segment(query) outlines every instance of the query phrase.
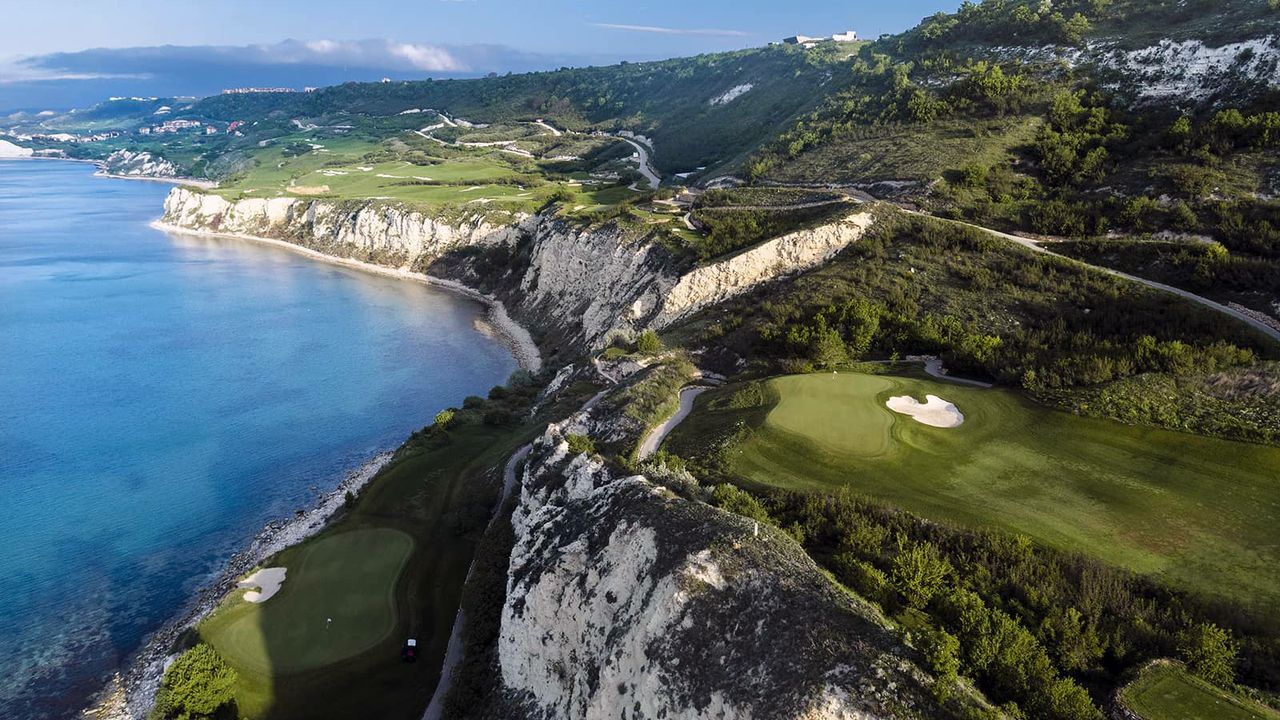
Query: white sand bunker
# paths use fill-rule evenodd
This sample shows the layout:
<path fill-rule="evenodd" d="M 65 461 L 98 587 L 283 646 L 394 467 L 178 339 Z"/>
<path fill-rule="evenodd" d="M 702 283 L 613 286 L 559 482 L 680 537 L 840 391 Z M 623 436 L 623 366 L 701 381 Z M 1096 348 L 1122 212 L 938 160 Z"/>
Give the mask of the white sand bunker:
<path fill-rule="evenodd" d="M 287 568 L 277 567 L 260 569 L 238 583 L 236 587 L 249 588 L 258 588 L 247 591 L 243 596 L 244 600 L 255 603 L 264 602 L 278 592 L 285 579 Z"/>
<path fill-rule="evenodd" d="M 895 412 L 910 416 L 918 422 L 929 426 L 943 428 L 954 428 L 964 423 L 964 416 L 954 404 L 934 395 L 926 395 L 926 402 L 922 403 L 909 396 L 897 396 L 889 398 L 886 402 L 886 406 Z"/>

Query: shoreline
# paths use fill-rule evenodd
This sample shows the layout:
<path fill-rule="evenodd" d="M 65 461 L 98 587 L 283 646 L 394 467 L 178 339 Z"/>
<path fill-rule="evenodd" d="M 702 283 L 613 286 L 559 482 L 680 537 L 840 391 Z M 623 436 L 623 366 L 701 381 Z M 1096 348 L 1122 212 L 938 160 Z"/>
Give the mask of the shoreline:
<path fill-rule="evenodd" d="M 67 162 L 93 165 L 98 169 L 93 173 L 94 177 L 113 179 L 147 181 L 206 189 L 216 189 L 218 182 L 186 177 L 161 177 L 134 175 L 124 175 L 107 172 L 102 162 L 98 160 L 79 158 L 44 156 L 28 156 L 0 157 L 0 161 L 16 160 L 21 161 L 36 161 L 41 160 Z"/>
<path fill-rule="evenodd" d="M 180 637 L 210 614 L 246 573 L 270 557 L 323 531 L 343 506 L 347 492 L 358 493 L 394 459 L 396 451 L 385 449 L 351 470 L 330 490 L 324 493 L 311 508 L 290 518 L 268 521 L 243 549 L 231 555 L 217 574 L 198 588 L 186 605 L 167 622 L 149 635 L 117 673 L 89 703 L 81 716 L 98 720 L 134 720 L 148 716 L 164 672 L 172 657 L 170 650 Z"/>
<path fill-rule="evenodd" d="M 347 492 L 357 493 L 394 459 L 395 449 L 379 453 L 346 474 L 333 489 L 323 494 L 312 508 L 291 518 L 269 521 L 242 549 L 229 557 L 222 570 L 200 586 L 183 608 L 149 636 L 115 675 L 91 701 L 82 716 L 98 720 L 132 720 L 148 716 L 164 672 L 173 656 L 170 651 L 181 636 L 209 615 L 245 574 L 270 557 L 323 531 L 342 507 Z M 323 262 L 393 278 L 423 283 L 460 294 L 483 303 L 488 309 L 487 321 L 512 353 L 521 368 L 534 372 L 541 368 L 540 354 L 528 331 L 509 317 L 502 302 L 457 282 L 401 269 L 390 268 L 352 259 L 333 256 L 282 240 L 249 235 L 189 229 L 157 220 L 150 224 L 153 228 L 169 233 L 228 238 L 274 245 Z M 116 176 L 100 171 L 96 177 L 169 181 L 165 179 Z"/>
<path fill-rule="evenodd" d="M 504 305 L 500 300 L 455 281 L 399 268 L 393 268 L 350 258 L 345 258 L 324 253 L 287 241 L 260 236 L 188 228 L 157 220 L 150 223 L 151 227 L 164 232 L 197 236 L 235 239 L 272 245 L 330 264 L 388 277 L 422 283 L 454 292 L 485 304 L 489 311 L 489 322 L 515 358 L 519 367 L 530 372 L 539 372 L 542 364 L 540 353 L 528 330 L 511 319 Z"/>

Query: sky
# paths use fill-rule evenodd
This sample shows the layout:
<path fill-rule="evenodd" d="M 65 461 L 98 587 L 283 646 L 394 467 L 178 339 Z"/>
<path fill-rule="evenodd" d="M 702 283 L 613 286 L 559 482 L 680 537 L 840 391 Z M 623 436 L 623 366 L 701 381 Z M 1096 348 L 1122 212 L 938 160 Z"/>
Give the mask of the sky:
<path fill-rule="evenodd" d="M 938 10 L 954 10 L 959 0 L 848 0 L 841 2 L 806 0 L 637 0 L 177 0 L 63 0 L 53 3 L 30 0 L 0 0 L 0 110 L 17 105 L 77 103 L 99 91 L 173 94 L 188 86 L 191 94 L 216 92 L 216 84 L 262 79 L 264 84 L 297 78 L 293 85 L 376 79 L 382 73 L 398 78 L 455 76 L 670 57 L 756 46 L 794 34 L 822 35 L 853 28 L 864 38 L 904 30 Z M 164 53 L 123 49 L 185 46 L 175 60 Z M 114 52 L 82 52 L 101 48 L 118 49 Z"/>

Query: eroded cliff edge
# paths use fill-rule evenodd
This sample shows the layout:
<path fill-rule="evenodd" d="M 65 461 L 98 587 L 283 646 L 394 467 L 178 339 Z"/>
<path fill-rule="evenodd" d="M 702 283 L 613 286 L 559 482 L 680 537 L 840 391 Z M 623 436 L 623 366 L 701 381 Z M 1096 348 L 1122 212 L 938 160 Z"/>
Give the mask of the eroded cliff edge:
<path fill-rule="evenodd" d="M 825 718 L 942 718 L 955 711 L 934 701 L 932 678 L 917 667 L 909 651 L 883 625 L 869 605 L 838 590 L 785 532 L 674 494 L 641 475 L 624 475 L 590 454 L 572 454 L 563 428 L 554 424 L 534 444 L 521 477 L 522 490 L 512 518 L 514 537 L 497 651 L 504 716 L 516 718 Z"/>
<path fill-rule="evenodd" d="M 176 187 L 166 198 L 163 223 L 185 230 L 281 240 L 321 253 L 457 281 L 501 299 L 519 322 L 531 329 L 553 367 L 583 351 L 604 346 L 613 334 L 631 335 L 645 328 L 661 329 L 710 306 L 777 278 L 817 266 L 860 238 L 873 223 L 870 212 L 855 212 L 833 223 L 780 236 L 731 257 L 694 267 L 661 245 L 613 224 L 593 227 L 566 221 L 550 213 L 516 216 L 506 224 L 492 222 L 481 214 L 436 217 L 410 208 L 373 201 L 338 201 L 289 198 L 228 200 L 216 194 Z"/>

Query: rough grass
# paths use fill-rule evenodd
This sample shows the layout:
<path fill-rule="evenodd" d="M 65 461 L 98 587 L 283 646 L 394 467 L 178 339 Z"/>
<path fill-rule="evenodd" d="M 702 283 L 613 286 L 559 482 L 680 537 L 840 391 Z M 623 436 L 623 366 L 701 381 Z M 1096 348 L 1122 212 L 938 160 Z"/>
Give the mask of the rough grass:
<path fill-rule="evenodd" d="M 1278 720 L 1280 713 L 1211 685 L 1191 675 L 1182 665 L 1170 662 L 1159 662 L 1144 668 L 1137 678 L 1120 692 L 1126 706 L 1145 720 Z"/>
<path fill-rule="evenodd" d="M 740 384 L 704 394 L 697 402 L 695 413 L 675 431 L 666 448 L 755 485 L 824 492 L 847 489 L 925 516 L 971 527 L 994 527 L 1031 536 L 1051 546 L 1085 553 L 1191 590 L 1260 603 L 1280 601 L 1279 553 L 1273 531 L 1280 518 L 1280 489 L 1275 482 L 1275 469 L 1280 467 L 1280 449 L 1130 426 L 1048 410 L 1008 391 L 976 389 L 934 381 L 844 373 L 777 378 L 745 392 Z M 967 421 L 957 429 L 930 428 L 882 407 L 889 395 L 909 394 L 921 400 L 929 392 L 957 404 Z"/>
<path fill-rule="evenodd" d="M 1014 159 L 1014 149 L 1030 143 L 1043 120 L 1032 116 L 980 121 L 968 120 L 946 120 L 927 125 L 909 125 L 860 129 L 832 139 L 769 172 L 769 179 L 787 182 L 846 183 L 862 183 L 886 180 L 905 180 L 926 183 L 942 177 L 945 172 L 976 163 L 988 166 Z"/>

